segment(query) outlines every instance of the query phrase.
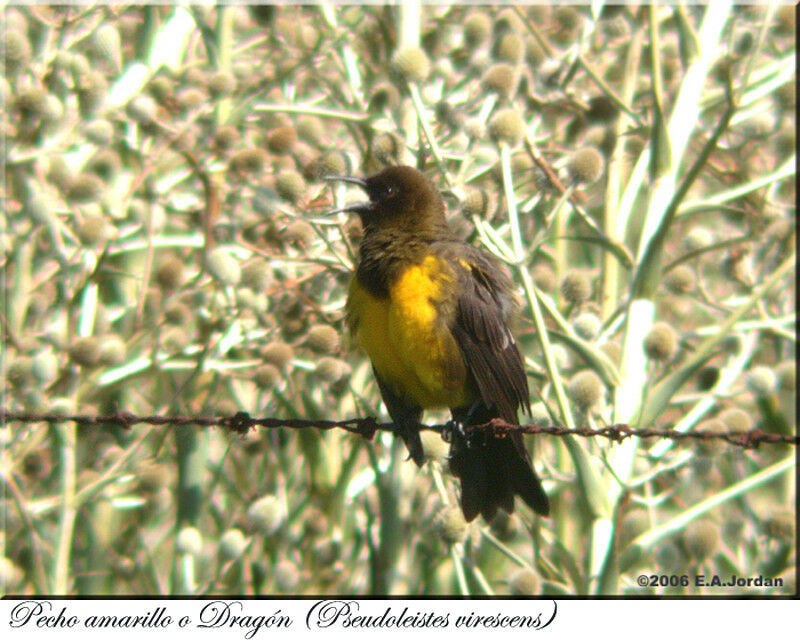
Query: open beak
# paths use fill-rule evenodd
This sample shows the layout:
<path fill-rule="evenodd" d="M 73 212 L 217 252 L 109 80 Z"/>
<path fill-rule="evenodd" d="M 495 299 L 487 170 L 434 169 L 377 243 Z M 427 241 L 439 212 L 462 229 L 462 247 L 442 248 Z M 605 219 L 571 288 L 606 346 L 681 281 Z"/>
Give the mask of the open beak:
<path fill-rule="evenodd" d="M 327 175 L 322 178 L 327 181 L 347 182 L 358 186 L 365 191 L 367 184 L 365 179 L 351 176 L 337 175 Z M 367 201 L 352 204 L 345 207 L 328 212 L 327 215 L 332 215 L 343 212 L 350 213 L 362 213 L 369 209 L 371 205 L 371 203 Z"/>
<path fill-rule="evenodd" d="M 346 182 L 354 184 L 364 189 L 366 188 L 366 181 L 364 178 L 360 178 L 351 176 L 337 175 L 326 175 L 322 178 L 327 181 L 333 181 Z"/>

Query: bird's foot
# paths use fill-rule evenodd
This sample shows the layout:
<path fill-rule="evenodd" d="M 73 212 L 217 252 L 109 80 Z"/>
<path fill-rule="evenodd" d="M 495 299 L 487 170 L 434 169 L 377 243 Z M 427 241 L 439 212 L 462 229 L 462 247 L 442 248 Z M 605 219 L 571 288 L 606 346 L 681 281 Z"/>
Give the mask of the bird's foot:
<path fill-rule="evenodd" d="M 460 420 L 453 418 L 444 424 L 441 434 L 444 441 L 451 444 L 457 440 L 462 442 L 467 440 L 467 434 L 464 423 Z"/>

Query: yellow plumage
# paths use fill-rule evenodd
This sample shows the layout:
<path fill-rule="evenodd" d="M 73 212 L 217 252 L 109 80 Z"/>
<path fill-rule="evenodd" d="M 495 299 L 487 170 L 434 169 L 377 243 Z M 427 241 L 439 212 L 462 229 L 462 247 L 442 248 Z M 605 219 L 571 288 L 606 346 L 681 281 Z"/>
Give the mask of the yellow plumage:
<path fill-rule="evenodd" d="M 452 275 L 444 271 L 442 261 L 434 255 L 428 255 L 421 264 L 408 267 L 389 287 L 388 298 L 378 298 L 370 294 L 354 278 L 351 284 L 348 301 L 348 314 L 350 326 L 359 346 L 365 350 L 378 374 L 398 396 L 405 398 L 424 408 L 463 406 L 471 400 L 464 382 L 465 369 L 458 347 L 448 328 L 441 324 L 436 305 L 441 298 L 443 289 L 452 279 Z"/>

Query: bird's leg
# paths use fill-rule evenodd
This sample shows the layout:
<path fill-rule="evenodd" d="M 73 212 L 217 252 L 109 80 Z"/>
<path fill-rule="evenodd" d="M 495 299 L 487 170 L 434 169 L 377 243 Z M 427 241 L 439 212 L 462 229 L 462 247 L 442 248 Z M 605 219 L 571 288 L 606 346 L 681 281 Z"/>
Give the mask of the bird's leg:
<path fill-rule="evenodd" d="M 381 378 L 373 366 L 373 371 L 379 386 L 384 403 L 394 423 L 394 433 L 402 439 L 409 452 L 409 458 L 413 459 L 416 464 L 421 467 L 424 461 L 424 454 L 420 436 L 421 419 L 423 412 L 422 408 L 399 395 Z"/>
<path fill-rule="evenodd" d="M 406 460 L 411 459 L 420 467 L 424 464 L 424 453 L 420 436 L 420 424 L 409 424 L 402 422 L 400 423 L 395 423 L 395 432 L 404 442 L 408 450 L 409 454 Z"/>

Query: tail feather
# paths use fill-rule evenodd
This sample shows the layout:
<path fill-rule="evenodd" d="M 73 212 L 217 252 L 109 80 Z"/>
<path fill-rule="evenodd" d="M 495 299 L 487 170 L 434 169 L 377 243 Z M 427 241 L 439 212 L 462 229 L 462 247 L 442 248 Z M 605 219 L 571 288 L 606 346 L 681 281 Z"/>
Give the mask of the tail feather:
<path fill-rule="evenodd" d="M 520 435 L 516 433 L 501 437 L 487 436 L 484 442 L 468 443 L 463 435 L 456 433 L 451 444 L 450 465 L 452 471 L 461 481 L 461 504 L 465 519 L 469 522 L 480 514 L 488 521 L 495 517 L 498 507 L 513 514 L 515 495 L 519 495 L 534 511 L 544 516 L 549 515 L 549 503 L 540 481 L 533 469 Z"/>

